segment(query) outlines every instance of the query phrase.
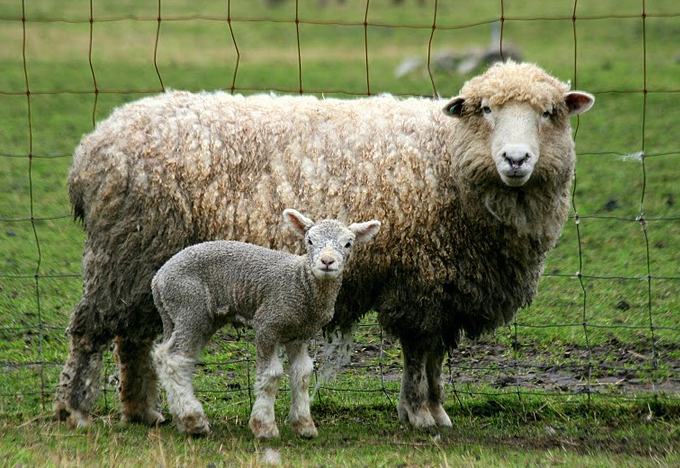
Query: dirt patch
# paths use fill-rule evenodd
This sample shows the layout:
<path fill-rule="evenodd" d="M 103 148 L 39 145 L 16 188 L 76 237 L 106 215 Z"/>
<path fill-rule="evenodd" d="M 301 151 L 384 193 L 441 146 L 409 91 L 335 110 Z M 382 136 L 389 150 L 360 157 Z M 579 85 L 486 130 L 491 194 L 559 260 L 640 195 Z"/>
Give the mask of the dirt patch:
<path fill-rule="evenodd" d="M 502 346 L 490 340 L 486 342 L 465 342 L 458 349 L 451 351 L 444 364 L 443 377 L 448 390 L 471 391 L 480 386 L 495 388 L 506 392 L 516 388 L 521 391 L 565 394 L 610 394 L 624 396 L 644 394 L 680 397 L 680 344 L 657 345 L 653 353 L 613 339 L 603 345 L 588 348 L 576 345 L 569 345 L 563 348 L 554 347 L 547 349 L 529 344 L 520 346 Z M 402 373 L 401 350 L 398 342 L 371 331 L 367 333 L 358 333 L 350 350 L 351 362 L 340 369 L 339 373 L 360 374 L 381 379 L 386 382 L 399 382 Z M 254 359 L 254 353 L 247 350 L 253 341 L 249 331 L 240 333 L 225 330 L 222 335 L 208 346 L 227 350 L 236 359 Z M 320 335 L 310 345 L 310 354 L 315 357 L 317 366 L 323 365 L 323 350 L 325 342 Z"/>

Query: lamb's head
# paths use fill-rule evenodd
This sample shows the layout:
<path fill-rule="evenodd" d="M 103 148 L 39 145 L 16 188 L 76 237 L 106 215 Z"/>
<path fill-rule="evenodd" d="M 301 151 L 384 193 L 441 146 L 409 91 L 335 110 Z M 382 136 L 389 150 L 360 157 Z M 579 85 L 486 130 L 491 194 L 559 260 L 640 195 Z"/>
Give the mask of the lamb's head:
<path fill-rule="evenodd" d="M 304 238 L 312 272 L 317 279 L 324 280 L 333 280 L 341 277 L 345 265 L 351 254 L 355 244 L 367 242 L 377 234 L 382 224 L 376 220 L 359 223 L 354 223 L 348 226 L 336 220 L 323 220 L 317 223 L 304 216 L 294 209 L 286 209 L 283 214 L 284 219 L 292 230 L 301 237 Z"/>
<path fill-rule="evenodd" d="M 468 81 L 463 87 L 459 96 L 455 97 L 446 104 L 443 111 L 448 115 L 460 119 L 458 130 L 464 132 L 460 139 L 471 140 L 465 152 L 467 158 L 460 162 L 465 177 L 479 181 L 490 177 L 501 180 L 508 187 L 520 187 L 525 185 L 536 171 L 565 172 L 573 170 L 573 146 L 568 117 L 586 112 L 594 104 L 594 97 L 590 94 L 578 91 L 569 91 L 569 85 L 561 82 L 533 64 L 520 64 L 512 62 L 494 64 L 483 74 Z"/>

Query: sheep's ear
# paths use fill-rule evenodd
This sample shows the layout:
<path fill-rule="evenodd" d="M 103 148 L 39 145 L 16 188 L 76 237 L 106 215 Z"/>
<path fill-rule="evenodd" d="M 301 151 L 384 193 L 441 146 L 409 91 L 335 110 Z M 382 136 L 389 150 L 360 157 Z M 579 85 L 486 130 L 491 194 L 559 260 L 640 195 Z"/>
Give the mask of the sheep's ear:
<path fill-rule="evenodd" d="M 595 101 L 594 96 L 588 93 L 580 91 L 570 91 L 565 96 L 565 102 L 567 106 L 569 115 L 578 115 L 587 112 L 591 108 Z"/>
<path fill-rule="evenodd" d="M 451 100 L 444 106 L 443 111 L 448 116 L 457 118 L 462 115 L 463 105 L 465 101 L 465 98 L 461 96 L 457 96 Z"/>
<path fill-rule="evenodd" d="M 312 220 L 304 216 L 297 211 L 293 209 L 286 209 L 283 213 L 284 219 L 287 223 L 290 228 L 301 237 L 304 237 L 306 233 L 314 224 Z"/>
<path fill-rule="evenodd" d="M 360 223 L 354 223 L 349 226 L 349 230 L 353 232 L 356 236 L 355 241 L 358 243 L 364 243 L 376 236 L 381 226 L 381 222 L 376 220 L 371 220 L 371 221 Z"/>

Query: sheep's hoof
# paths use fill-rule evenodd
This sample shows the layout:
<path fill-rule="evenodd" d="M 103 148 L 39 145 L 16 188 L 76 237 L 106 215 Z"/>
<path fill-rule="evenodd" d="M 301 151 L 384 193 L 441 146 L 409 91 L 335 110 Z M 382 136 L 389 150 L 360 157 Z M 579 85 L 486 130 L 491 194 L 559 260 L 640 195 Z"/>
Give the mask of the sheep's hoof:
<path fill-rule="evenodd" d="M 444 427 L 452 427 L 452 423 L 449 417 L 441 404 L 432 404 L 430 407 L 430 411 L 435 421 L 436 425 Z"/>
<path fill-rule="evenodd" d="M 275 423 L 265 423 L 260 420 L 251 418 L 249 425 L 255 437 L 259 440 L 269 440 L 279 438 L 279 431 Z"/>
<path fill-rule="evenodd" d="M 165 421 L 165 418 L 158 412 L 149 408 L 148 410 L 138 413 L 124 413 L 121 420 L 125 423 L 136 423 L 146 425 L 152 427 L 160 425 Z"/>
<path fill-rule="evenodd" d="M 204 414 L 196 413 L 191 413 L 177 422 L 177 426 L 180 432 L 186 433 L 195 436 L 204 436 L 210 433 L 210 425 L 208 419 Z"/>
<path fill-rule="evenodd" d="M 54 410 L 57 420 L 61 422 L 65 422 L 70 429 L 87 428 L 90 424 L 90 420 L 87 415 L 74 409 L 64 402 L 58 402 L 55 406 Z"/>
<path fill-rule="evenodd" d="M 310 439 L 317 437 L 318 432 L 312 419 L 307 418 L 296 421 L 292 423 L 292 427 L 295 434 L 301 438 Z"/>
<path fill-rule="evenodd" d="M 424 408 L 414 411 L 409 407 L 405 405 L 399 405 L 398 410 L 399 418 L 413 427 L 419 429 L 432 427 L 436 425 L 435 419 L 428 409 Z"/>

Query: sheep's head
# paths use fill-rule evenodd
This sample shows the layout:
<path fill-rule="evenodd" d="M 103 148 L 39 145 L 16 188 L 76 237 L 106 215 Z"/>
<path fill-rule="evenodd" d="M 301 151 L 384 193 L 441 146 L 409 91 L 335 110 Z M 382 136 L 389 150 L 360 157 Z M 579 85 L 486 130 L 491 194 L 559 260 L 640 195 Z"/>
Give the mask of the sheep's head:
<path fill-rule="evenodd" d="M 376 220 L 360 223 L 354 223 L 348 226 L 336 220 L 323 220 L 317 223 L 304 216 L 294 209 L 285 209 L 284 214 L 284 219 L 295 233 L 304 238 L 312 272 L 318 280 L 331 280 L 339 278 L 342 274 L 345 265 L 351 254 L 355 244 L 367 242 L 377 234 L 381 226 L 380 222 Z"/>
<path fill-rule="evenodd" d="M 568 85 L 549 75 L 535 65 L 508 62 L 494 65 L 486 73 L 470 80 L 463 87 L 459 96 L 455 97 L 445 105 L 444 111 L 447 115 L 466 121 L 470 130 L 473 134 L 465 137 L 480 140 L 483 147 L 475 148 L 476 158 L 490 157 L 497 173 L 503 183 L 511 187 L 521 187 L 528 182 L 538 165 L 543 153 L 550 153 L 545 157 L 557 159 L 543 165 L 571 163 L 573 149 L 568 118 L 585 112 L 594 104 L 594 97 L 588 93 L 577 91 L 569 91 Z M 485 168 L 489 168 L 488 160 L 464 162 L 472 178 Z M 570 154 L 559 154 L 562 150 Z"/>

